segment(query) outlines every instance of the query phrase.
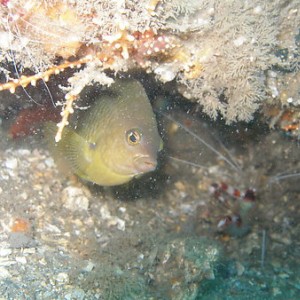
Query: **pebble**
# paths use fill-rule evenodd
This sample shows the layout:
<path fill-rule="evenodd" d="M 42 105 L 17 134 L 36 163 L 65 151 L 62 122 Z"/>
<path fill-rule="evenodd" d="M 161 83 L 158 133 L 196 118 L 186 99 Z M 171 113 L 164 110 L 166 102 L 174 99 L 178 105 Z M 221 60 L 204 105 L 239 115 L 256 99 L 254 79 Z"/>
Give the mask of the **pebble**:
<path fill-rule="evenodd" d="M 274 287 L 272 291 L 274 297 L 275 297 L 282 294 L 281 290 L 277 287 Z"/>
<path fill-rule="evenodd" d="M 292 244 L 292 240 L 290 236 L 288 235 L 290 234 L 286 234 L 284 237 L 282 234 L 278 233 L 272 233 L 271 236 L 272 239 L 277 242 L 280 243 L 287 245 L 291 245 Z"/>
<path fill-rule="evenodd" d="M 4 267 L 0 267 L 0 279 L 6 279 L 11 277 L 11 275 L 9 271 L 5 268 Z"/>
<path fill-rule="evenodd" d="M 23 254 L 29 255 L 27 254 L 32 254 L 36 253 L 36 249 L 34 248 L 26 248 L 22 249 Z"/>
<path fill-rule="evenodd" d="M 64 299 L 67 300 L 81 300 L 85 299 L 85 294 L 84 290 L 80 289 L 81 288 L 77 288 L 73 290 L 69 293 L 65 295 Z"/>
<path fill-rule="evenodd" d="M 91 272 L 94 268 L 95 267 L 94 263 L 93 263 L 90 261 L 88 261 L 86 266 L 81 270 L 84 272 Z"/>
<path fill-rule="evenodd" d="M 8 241 L 9 243 L 11 248 L 19 248 L 34 247 L 36 244 L 36 242 L 34 241 L 32 236 L 27 234 L 26 232 L 12 232 L 9 234 Z"/>
<path fill-rule="evenodd" d="M 125 231 L 126 223 L 125 221 L 115 216 L 112 216 L 109 210 L 107 205 L 106 204 L 102 206 L 100 210 L 100 213 L 102 220 L 106 220 L 108 226 L 116 226 L 118 230 Z"/>
<path fill-rule="evenodd" d="M 65 188 L 62 192 L 62 201 L 67 209 L 69 209 L 73 211 L 84 210 L 88 210 L 89 206 L 89 199 L 85 196 L 84 192 L 81 188 L 69 186 Z"/>
<path fill-rule="evenodd" d="M 45 166 L 44 162 L 41 162 L 36 166 L 36 170 L 37 169 L 40 171 L 44 171 L 46 168 L 46 164 Z"/>
<path fill-rule="evenodd" d="M 69 277 L 67 273 L 61 272 L 62 273 L 58 273 L 55 277 L 54 275 L 54 279 L 55 279 L 57 283 L 62 284 L 67 284 L 69 281 Z"/>
<path fill-rule="evenodd" d="M 20 194 L 19 197 L 24 200 L 27 200 L 28 198 L 28 194 L 25 192 L 24 192 Z"/>
<path fill-rule="evenodd" d="M 1 174 L 1 179 L 7 181 L 5 180 L 9 180 L 11 178 L 7 175 L 3 174 Z"/>
<path fill-rule="evenodd" d="M 53 158 L 50 157 L 48 158 L 44 161 L 47 167 L 52 168 L 53 168 L 55 164 Z"/>
<path fill-rule="evenodd" d="M 239 262 L 237 262 L 236 265 L 237 275 L 239 276 L 243 275 L 244 271 L 245 271 L 245 267 Z"/>
<path fill-rule="evenodd" d="M 12 250 L 8 248 L 0 248 L 0 255 L 1 257 L 8 256 L 12 253 Z"/>
<path fill-rule="evenodd" d="M 13 170 L 17 168 L 18 166 L 18 162 L 17 158 L 9 158 L 4 161 L 4 166 L 9 169 Z"/>
<path fill-rule="evenodd" d="M 12 260 L 4 259 L 5 258 L 0 258 L 0 266 L 4 267 L 8 266 L 12 266 L 12 265 L 16 264 L 16 261 Z"/>
<path fill-rule="evenodd" d="M 31 151 L 27 149 L 21 149 L 17 150 L 17 153 L 21 156 L 29 156 L 31 153 Z"/>
<path fill-rule="evenodd" d="M 26 257 L 23 256 L 21 257 L 22 256 L 18 257 L 15 258 L 17 262 L 23 264 L 27 264 L 27 260 Z"/>
<path fill-rule="evenodd" d="M 126 208 L 124 207 L 119 207 L 119 209 L 118 209 L 121 213 L 125 213 L 126 212 Z"/>

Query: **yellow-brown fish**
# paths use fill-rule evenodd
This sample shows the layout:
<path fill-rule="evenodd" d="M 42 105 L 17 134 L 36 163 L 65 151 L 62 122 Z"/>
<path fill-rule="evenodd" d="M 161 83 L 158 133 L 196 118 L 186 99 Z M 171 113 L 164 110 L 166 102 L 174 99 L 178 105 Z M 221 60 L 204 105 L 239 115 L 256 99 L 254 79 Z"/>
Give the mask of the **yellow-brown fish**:
<path fill-rule="evenodd" d="M 60 142 L 56 143 L 50 147 L 54 153 L 54 157 L 63 163 L 73 173 L 85 180 L 104 186 L 110 186 L 119 185 L 128 182 L 134 177 L 155 170 L 157 165 L 157 157 L 158 153 L 162 147 L 162 141 L 159 135 L 155 116 L 148 98 L 144 89 L 138 81 L 134 80 L 116 80 L 107 93 L 101 95 L 88 110 L 84 112 L 83 116 L 78 120 L 76 128 L 66 127 L 63 132 L 62 138 Z"/>

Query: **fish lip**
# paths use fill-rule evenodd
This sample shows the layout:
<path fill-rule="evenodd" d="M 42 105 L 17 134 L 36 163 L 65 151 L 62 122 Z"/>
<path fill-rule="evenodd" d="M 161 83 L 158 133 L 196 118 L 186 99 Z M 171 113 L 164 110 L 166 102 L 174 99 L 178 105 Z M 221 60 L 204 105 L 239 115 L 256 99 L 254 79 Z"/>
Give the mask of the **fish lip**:
<path fill-rule="evenodd" d="M 133 161 L 134 161 L 134 165 L 136 169 L 139 173 L 144 173 L 148 172 L 153 171 L 155 170 L 157 166 L 157 162 L 156 157 L 153 157 L 149 155 L 139 155 L 135 157 Z"/>

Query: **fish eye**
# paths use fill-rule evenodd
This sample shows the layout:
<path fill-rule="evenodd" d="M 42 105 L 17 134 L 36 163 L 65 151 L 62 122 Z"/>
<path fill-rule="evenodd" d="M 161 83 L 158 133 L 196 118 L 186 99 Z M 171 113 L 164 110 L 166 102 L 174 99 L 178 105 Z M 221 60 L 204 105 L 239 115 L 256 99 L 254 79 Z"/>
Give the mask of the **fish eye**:
<path fill-rule="evenodd" d="M 140 143 L 142 136 L 142 135 L 138 129 L 131 129 L 126 132 L 126 136 L 127 142 L 131 145 L 136 145 Z"/>

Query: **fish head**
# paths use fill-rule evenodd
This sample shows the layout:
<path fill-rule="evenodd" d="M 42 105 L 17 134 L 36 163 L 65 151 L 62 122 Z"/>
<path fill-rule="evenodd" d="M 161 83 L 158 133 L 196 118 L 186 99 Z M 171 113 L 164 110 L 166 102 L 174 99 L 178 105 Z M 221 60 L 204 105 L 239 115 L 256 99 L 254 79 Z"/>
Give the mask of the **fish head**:
<path fill-rule="evenodd" d="M 132 126 L 126 126 L 128 127 L 121 126 L 118 133 L 113 134 L 114 138 L 103 155 L 107 164 L 110 169 L 119 174 L 127 175 L 133 177 L 156 170 L 157 164 L 158 152 L 162 149 L 162 140 L 159 134 L 155 122 L 154 126 L 143 126 L 136 124 Z"/>
<path fill-rule="evenodd" d="M 129 160 L 128 161 L 132 169 L 138 174 L 150 172 L 155 170 L 157 166 L 157 161 L 158 153 L 161 149 L 162 141 L 157 131 L 156 126 L 150 130 L 139 128 L 131 128 L 125 132 L 125 143 L 124 147 L 129 156 Z"/>

